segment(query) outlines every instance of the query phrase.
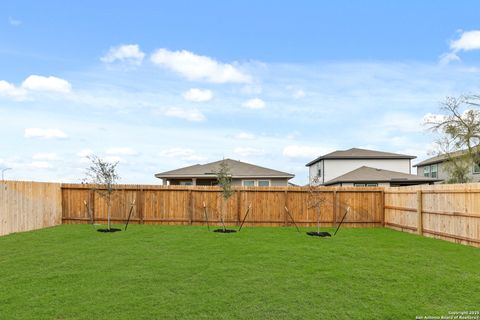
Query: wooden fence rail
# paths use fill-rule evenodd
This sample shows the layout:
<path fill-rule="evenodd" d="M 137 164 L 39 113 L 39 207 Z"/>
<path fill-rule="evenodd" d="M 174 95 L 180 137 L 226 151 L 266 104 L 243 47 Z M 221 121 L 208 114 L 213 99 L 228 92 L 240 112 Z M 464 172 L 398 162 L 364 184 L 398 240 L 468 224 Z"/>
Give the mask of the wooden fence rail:
<path fill-rule="evenodd" d="M 251 203 L 251 209 L 244 225 L 269 226 L 289 226 L 292 222 L 285 209 L 286 206 L 297 224 L 305 226 L 315 225 L 317 220 L 317 208 L 313 205 L 317 199 L 323 200 L 320 208 L 321 226 L 335 226 L 340 220 L 347 206 L 351 207 L 351 214 L 345 219 L 344 224 L 351 227 L 383 226 L 383 190 L 379 188 L 322 188 L 312 194 L 308 188 L 294 187 L 240 187 L 234 189 L 235 193 L 227 202 L 225 208 L 225 222 L 230 225 L 238 225 L 245 215 L 247 208 Z M 124 222 L 127 218 L 130 206 L 135 200 L 135 209 L 131 219 L 131 223 L 160 224 L 205 224 L 204 203 L 206 207 L 210 222 L 218 224 L 222 210 L 221 190 L 217 187 L 152 186 L 132 185 L 118 185 L 112 203 L 112 222 Z M 107 220 L 107 202 L 93 190 L 94 186 L 78 184 L 63 184 L 62 189 L 63 223 L 86 223 L 92 220 L 103 223 Z"/>

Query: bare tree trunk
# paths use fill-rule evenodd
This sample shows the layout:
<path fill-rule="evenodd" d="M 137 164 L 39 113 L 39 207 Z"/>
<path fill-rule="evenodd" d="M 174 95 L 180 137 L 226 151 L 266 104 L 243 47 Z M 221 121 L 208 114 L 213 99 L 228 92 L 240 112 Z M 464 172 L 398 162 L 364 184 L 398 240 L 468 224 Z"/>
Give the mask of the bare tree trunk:
<path fill-rule="evenodd" d="M 221 217 L 221 221 L 223 228 L 224 231 L 226 231 L 226 229 L 224 221 L 224 217 L 226 209 L 226 199 L 224 198 L 222 198 L 222 204 Z"/>
<path fill-rule="evenodd" d="M 320 204 L 321 203 L 317 204 L 317 233 L 321 232 L 320 231 Z"/>

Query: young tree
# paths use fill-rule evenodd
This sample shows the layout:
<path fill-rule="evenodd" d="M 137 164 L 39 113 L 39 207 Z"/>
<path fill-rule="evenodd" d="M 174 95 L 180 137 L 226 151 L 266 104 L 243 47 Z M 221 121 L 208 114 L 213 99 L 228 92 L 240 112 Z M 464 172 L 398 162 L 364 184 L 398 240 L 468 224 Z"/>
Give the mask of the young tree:
<path fill-rule="evenodd" d="M 480 164 L 480 110 L 478 109 L 480 100 L 480 96 L 470 96 L 462 95 L 458 97 L 447 97 L 441 104 L 442 115 L 431 116 L 425 120 L 430 129 L 440 134 L 440 138 L 436 142 L 439 154 L 448 156 L 445 168 L 451 177 L 448 183 L 463 183 L 468 182 L 468 173 L 473 164 Z"/>
<path fill-rule="evenodd" d="M 226 230 L 224 219 L 225 221 L 226 204 L 228 200 L 234 193 L 232 189 L 232 183 L 230 169 L 227 162 L 224 160 L 219 164 L 219 169 L 216 175 L 217 177 L 218 186 L 222 189 L 222 211 L 220 216 L 224 233 Z"/>
<path fill-rule="evenodd" d="M 88 156 L 91 162 L 90 166 L 86 169 L 86 177 L 85 182 L 97 185 L 95 191 L 103 198 L 107 201 L 107 212 L 108 230 L 111 230 L 111 204 L 112 196 L 115 190 L 115 186 L 117 182 L 120 178 L 116 171 L 116 168 L 119 162 L 111 163 L 100 158 L 95 155 Z"/>

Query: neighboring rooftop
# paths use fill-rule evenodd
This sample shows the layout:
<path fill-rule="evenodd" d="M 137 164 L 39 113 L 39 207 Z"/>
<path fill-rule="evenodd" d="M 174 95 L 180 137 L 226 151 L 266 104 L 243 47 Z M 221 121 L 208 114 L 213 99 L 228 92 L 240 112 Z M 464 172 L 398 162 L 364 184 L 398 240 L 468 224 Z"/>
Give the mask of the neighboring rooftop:
<path fill-rule="evenodd" d="M 417 157 L 415 156 L 386 152 L 378 151 L 356 148 L 352 148 L 347 150 L 338 150 L 319 157 L 312 161 L 306 164 L 307 167 L 323 159 L 413 159 Z"/>
<path fill-rule="evenodd" d="M 441 181 L 441 179 L 437 179 L 402 173 L 394 171 L 380 169 L 364 166 L 349 172 L 336 178 L 326 182 L 325 185 L 330 185 L 340 183 L 379 183 L 383 182 L 396 183 L 431 183 Z"/>
<path fill-rule="evenodd" d="M 446 161 L 449 157 L 456 157 L 467 154 L 467 149 L 465 150 L 461 150 L 453 152 L 452 151 L 449 155 L 445 153 L 446 154 L 441 154 L 427 159 L 422 161 L 417 164 L 413 165 L 413 167 L 417 167 L 427 165 L 439 163 Z M 480 149 L 476 149 L 479 151 L 480 153 Z"/>
<path fill-rule="evenodd" d="M 294 174 L 284 172 L 263 167 L 243 162 L 230 159 L 225 159 L 201 165 L 199 164 L 155 174 L 155 177 L 159 178 L 192 177 L 198 178 L 207 177 L 216 177 L 216 174 L 219 170 L 220 162 L 225 161 L 229 167 L 232 178 L 249 178 L 260 177 L 283 178 L 293 178 Z"/>

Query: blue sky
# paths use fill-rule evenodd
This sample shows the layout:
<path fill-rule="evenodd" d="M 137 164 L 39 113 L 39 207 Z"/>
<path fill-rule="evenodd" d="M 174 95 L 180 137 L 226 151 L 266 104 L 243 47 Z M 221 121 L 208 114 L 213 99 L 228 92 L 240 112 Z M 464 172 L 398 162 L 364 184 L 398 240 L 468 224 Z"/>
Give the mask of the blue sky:
<path fill-rule="evenodd" d="M 120 174 L 124 183 L 159 183 L 152 174 L 182 166 L 229 157 L 297 174 L 294 183 L 307 183 L 305 163 L 321 154 L 338 149 L 361 147 L 417 155 L 419 160 L 428 156 L 435 136 L 421 124 L 425 116 L 439 112 L 439 104 L 446 96 L 480 92 L 480 26 L 478 21 L 479 1 L 361 1 L 300 1 L 290 2 L 268 1 L 138 1 L 130 3 L 87 1 L 75 3 L 60 1 L 1 1 L 0 9 L 0 168 L 12 167 L 5 175 L 11 179 L 78 182 L 83 178 L 87 155 L 92 152 L 113 161 L 120 161 Z"/>

